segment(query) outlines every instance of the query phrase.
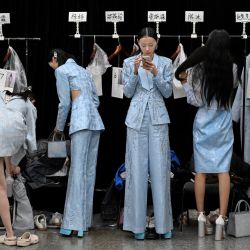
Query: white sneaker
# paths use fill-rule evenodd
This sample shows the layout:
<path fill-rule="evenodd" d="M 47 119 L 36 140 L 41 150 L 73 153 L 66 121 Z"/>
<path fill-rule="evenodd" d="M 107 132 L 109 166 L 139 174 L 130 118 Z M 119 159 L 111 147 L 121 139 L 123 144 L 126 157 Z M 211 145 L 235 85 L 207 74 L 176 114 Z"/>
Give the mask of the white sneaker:
<path fill-rule="evenodd" d="M 52 216 L 50 223 L 51 224 L 57 226 L 61 226 L 62 222 L 62 214 L 61 214 L 57 212 L 55 212 Z"/>
<path fill-rule="evenodd" d="M 47 226 L 46 217 L 44 214 L 39 214 L 41 215 L 36 215 L 34 218 L 34 222 L 36 227 L 37 227 L 38 230 L 47 230 Z"/>

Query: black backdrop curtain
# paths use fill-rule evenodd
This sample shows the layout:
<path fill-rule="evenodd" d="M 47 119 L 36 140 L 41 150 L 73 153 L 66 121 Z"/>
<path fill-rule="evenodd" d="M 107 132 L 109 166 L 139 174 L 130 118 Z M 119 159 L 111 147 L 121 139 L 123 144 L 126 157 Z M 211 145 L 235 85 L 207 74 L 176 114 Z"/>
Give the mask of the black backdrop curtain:
<path fill-rule="evenodd" d="M 3 25 L 3 33 L 5 37 L 40 37 L 42 41 L 28 41 L 28 57 L 26 56 L 25 41 L 9 41 L 11 46 L 16 50 L 24 65 L 28 59 L 28 84 L 32 86 L 37 100 L 36 105 L 38 110 L 37 133 L 37 138 L 46 138 L 54 128 L 56 118 L 58 101 L 56 93 L 55 80 L 52 69 L 48 67 L 47 58 L 48 51 L 54 48 L 61 48 L 75 55 L 79 64 L 83 63 L 84 68 L 89 64 L 93 43 L 93 37 L 78 39 L 69 36 L 75 34 L 76 24 L 68 22 L 68 11 L 87 11 L 87 23 L 80 23 L 80 33 L 89 35 L 100 34 L 113 34 L 113 23 L 105 23 L 105 11 L 123 10 L 125 14 L 124 23 L 117 23 L 118 34 L 137 34 L 140 29 L 145 26 L 155 27 L 154 23 L 147 23 L 147 11 L 167 10 L 167 23 L 160 23 L 160 34 L 165 35 L 176 35 L 176 38 L 161 38 L 159 44 L 159 54 L 169 57 L 174 53 L 178 44 L 178 35 L 190 35 L 192 31 L 192 24 L 184 21 L 184 10 L 204 10 L 204 23 L 196 24 L 196 31 L 198 35 L 206 35 L 215 28 L 225 28 L 230 34 L 241 35 L 242 31 L 242 24 L 235 22 L 235 11 L 250 11 L 250 2 L 243 0 L 232 3 L 225 1 L 164 1 L 140 0 L 126 1 L 76 0 L 72 1 L 62 0 L 45 1 L 23 0 L 6 0 L 1 3 L 1 13 L 10 13 L 11 24 Z M 97 172 L 97 187 L 107 187 L 120 164 L 124 162 L 126 134 L 125 119 L 130 100 L 125 98 L 119 99 L 111 97 L 111 67 L 103 76 L 103 96 L 99 98 L 101 103 L 99 110 L 104 122 L 106 129 L 101 138 L 99 152 Z M 185 103 L 185 98 L 176 100 L 171 98 L 165 101 L 171 118 L 170 130 L 170 139 L 171 149 L 175 150 L 180 160 L 184 163 L 188 160 L 192 152 L 192 124 L 196 109 Z M 238 64 L 242 65 L 244 53 L 244 41 L 239 38 L 232 38 L 232 51 Z M 96 41 L 109 56 L 114 51 L 118 43 L 117 39 L 96 37 Z M 189 38 L 180 38 L 187 54 L 202 44 L 200 39 L 192 39 L 188 37 Z M 129 38 L 121 38 L 120 42 L 124 47 L 126 51 L 131 52 L 133 44 L 133 37 Z M 0 41 L 0 56 L 6 52 L 7 41 Z M 110 62 L 113 66 L 122 66 L 123 55 L 121 55 L 119 63 L 117 57 Z M 250 24 L 246 24 L 246 32 L 250 34 Z M 249 42 L 247 42 L 247 54 L 249 50 Z M 82 58 L 82 48 L 84 53 Z"/>

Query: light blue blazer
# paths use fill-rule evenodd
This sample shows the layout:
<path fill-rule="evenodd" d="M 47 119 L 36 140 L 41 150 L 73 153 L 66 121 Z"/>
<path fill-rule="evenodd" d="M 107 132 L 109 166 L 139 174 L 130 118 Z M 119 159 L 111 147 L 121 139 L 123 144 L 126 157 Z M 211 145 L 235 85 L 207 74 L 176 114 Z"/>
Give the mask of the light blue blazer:
<path fill-rule="evenodd" d="M 151 76 L 152 80 L 152 86 L 148 89 L 144 88 L 142 83 L 144 82 L 143 73 L 144 69 L 140 68 L 139 69 L 138 75 L 134 75 L 134 61 L 136 56 L 131 57 L 124 60 L 123 73 L 124 95 L 129 98 L 133 97 L 132 98 L 125 122 L 127 126 L 136 130 L 140 130 L 145 110 L 148 105 L 151 118 L 152 124 L 157 125 L 170 123 L 169 115 L 164 102 L 163 97 L 168 98 L 172 93 L 172 88 L 173 74 L 172 61 L 168 58 L 160 56 L 154 53 L 154 62 L 158 70 L 157 76 Z"/>
<path fill-rule="evenodd" d="M 63 131 L 63 130 L 71 107 L 71 113 L 69 134 L 85 129 L 92 130 L 104 130 L 104 126 L 101 118 L 97 109 L 99 105 L 99 99 L 96 93 L 96 89 L 91 75 L 87 70 L 80 66 L 72 59 L 68 59 L 65 64 L 58 67 L 55 71 L 56 83 L 57 91 L 60 102 L 58 108 L 58 112 L 56 126 L 57 129 Z M 80 95 L 73 101 L 71 101 L 71 90 L 80 90 Z"/>

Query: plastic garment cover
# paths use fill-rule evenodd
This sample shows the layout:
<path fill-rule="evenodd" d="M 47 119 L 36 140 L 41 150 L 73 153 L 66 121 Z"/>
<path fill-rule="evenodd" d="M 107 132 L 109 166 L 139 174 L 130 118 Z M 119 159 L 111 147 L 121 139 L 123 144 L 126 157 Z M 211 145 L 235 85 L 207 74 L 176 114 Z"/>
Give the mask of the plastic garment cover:
<path fill-rule="evenodd" d="M 113 66 L 109 64 L 108 58 L 107 54 L 103 51 L 98 44 L 94 43 L 94 49 L 96 50 L 94 58 L 92 60 L 87 67 L 88 70 L 91 71 L 92 74 L 97 75 L 101 75 L 105 73 L 107 68 Z"/>
<path fill-rule="evenodd" d="M 186 97 L 186 95 L 181 83 L 181 82 L 174 77 L 173 80 L 173 94 L 175 99 L 179 98 Z M 179 65 L 183 63 L 186 59 L 186 55 L 184 51 L 183 45 L 181 43 L 178 45 L 180 48 L 180 50 L 178 54 L 173 63 L 173 68 L 174 72 L 175 72 Z"/>
<path fill-rule="evenodd" d="M 107 54 L 101 48 L 98 44 L 94 43 L 94 47 L 96 50 L 96 51 L 95 55 L 93 59 L 89 64 L 87 68 L 92 74 L 97 75 L 102 75 L 106 72 L 107 68 L 111 67 L 113 65 L 109 64 L 109 63 Z"/>
<path fill-rule="evenodd" d="M 19 58 L 19 57 L 15 50 L 14 50 L 10 45 L 8 49 L 10 54 L 10 55 L 4 67 L 4 69 L 16 71 L 17 73 L 14 87 L 13 92 L 17 93 L 25 91 L 27 88 L 27 80 L 25 72 L 25 70 L 21 61 Z"/>
<path fill-rule="evenodd" d="M 99 96 L 103 95 L 102 94 L 102 75 L 106 72 L 107 68 L 113 66 L 109 64 L 109 63 L 107 54 L 95 43 L 94 44 L 93 51 L 94 49 L 95 53 L 93 58 L 87 67 L 87 71 L 88 69 L 91 73 L 96 86 L 97 94 Z"/>

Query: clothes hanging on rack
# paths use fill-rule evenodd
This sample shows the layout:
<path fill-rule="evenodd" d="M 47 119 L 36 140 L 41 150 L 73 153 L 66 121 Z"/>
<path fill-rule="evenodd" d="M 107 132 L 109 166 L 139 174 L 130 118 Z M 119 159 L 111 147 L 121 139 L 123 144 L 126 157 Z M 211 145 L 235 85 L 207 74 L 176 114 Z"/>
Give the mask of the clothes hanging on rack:
<path fill-rule="evenodd" d="M 111 96 L 114 97 L 118 98 L 123 99 L 123 92 L 122 75 L 122 68 L 118 67 L 112 67 L 112 85 Z"/>
<path fill-rule="evenodd" d="M 108 59 L 107 55 L 101 47 L 96 43 L 94 43 L 94 52 L 95 50 L 94 56 L 90 63 L 88 65 L 86 69 L 91 72 L 94 81 L 96 86 L 97 91 L 97 95 L 100 96 L 102 95 L 102 75 L 106 72 L 107 68 L 111 67 L 113 65 L 110 65 Z"/>
<path fill-rule="evenodd" d="M 175 72 L 179 65 L 181 65 L 186 59 L 187 58 L 185 53 L 184 50 L 183 46 L 180 42 L 175 53 L 173 54 L 177 53 L 173 62 L 173 72 Z M 174 99 L 186 97 L 186 94 L 180 81 L 178 80 L 174 77 L 173 80 L 173 93 Z"/>
<path fill-rule="evenodd" d="M 133 48 L 130 54 L 130 56 L 134 56 L 138 51 L 139 50 L 139 46 L 135 43 L 133 44 Z"/>
<path fill-rule="evenodd" d="M 21 92 L 26 90 L 27 86 L 27 80 L 25 72 L 25 70 L 21 61 L 19 58 L 19 57 L 15 50 L 10 46 L 9 47 L 7 53 L 8 57 L 7 55 L 5 66 L 4 64 L 4 69 L 16 71 L 16 76 L 15 81 L 14 92 Z"/>
<path fill-rule="evenodd" d="M 179 46 L 178 44 L 176 51 L 172 54 L 170 58 L 174 61 L 179 54 L 181 49 L 181 46 L 179 42 Z"/>
<path fill-rule="evenodd" d="M 127 58 L 129 55 L 130 54 L 126 51 L 125 51 L 124 47 L 120 44 L 116 46 L 116 50 L 108 57 L 109 62 L 110 61 L 115 57 L 121 52 L 123 52 L 123 53 Z"/>
<path fill-rule="evenodd" d="M 243 84 L 239 84 L 233 104 L 232 109 L 233 119 L 236 123 L 240 121 L 241 125 L 241 139 L 242 141 L 242 137 L 243 123 L 244 125 L 244 161 L 250 164 L 250 98 L 247 98 L 247 94 L 246 94 L 245 99 L 245 107 L 243 107 Z M 246 58 L 245 79 L 245 93 L 248 93 L 247 92 L 248 85 L 250 88 L 250 53 Z M 243 121 L 243 108 L 245 109 L 245 121 Z M 242 83 L 244 76 L 242 72 L 242 74 Z"/>

